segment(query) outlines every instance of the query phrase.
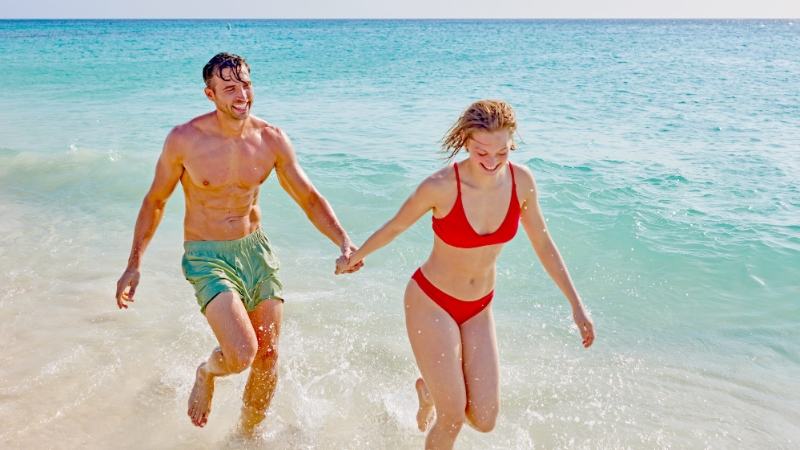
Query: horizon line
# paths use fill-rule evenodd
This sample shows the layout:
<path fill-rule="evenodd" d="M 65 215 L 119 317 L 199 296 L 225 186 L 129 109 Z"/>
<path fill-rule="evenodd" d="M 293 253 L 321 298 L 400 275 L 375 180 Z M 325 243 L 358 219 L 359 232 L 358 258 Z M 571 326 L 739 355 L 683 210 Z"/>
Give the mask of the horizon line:
<path fill-rule="evenodd" d="M 148 17 L 44 17 L 18 17 L 4 18 L 0 17 L 0 21 L 12 21 L 35 20 L 47 21 L 70 20 L 96 21 L 103 20 L 132 20 L 143 21 L 150 20 L 154 21 L 161 20 L 193 20 L 216 21 L 267 21 L 271 20 L 292 21 L 314 20 L 325 21 L 451 21 L 532 21 L 536 20 L 553 21 L 585 21 L 618 20 L 625 21 L 648 20 L 658 21 L 677 20 L 697 21 L 702 20 L 774 20 L 785 21 L 800 20 L 800 17 L 793 18 L 777 17 L 584 17 L 555 17 L 495 18 L 478 18 L 472 17 L 452 18 L 422 17 L 418 18 L 410 17 L 388 17 L 384 18 L 374 17 L 365 18 L 353 17 L 330 18 L 316 17 L 299 18 L 295 17 L 255 18 L 211 18 L 189 17 L 164 17 L 160 18 Z"/>

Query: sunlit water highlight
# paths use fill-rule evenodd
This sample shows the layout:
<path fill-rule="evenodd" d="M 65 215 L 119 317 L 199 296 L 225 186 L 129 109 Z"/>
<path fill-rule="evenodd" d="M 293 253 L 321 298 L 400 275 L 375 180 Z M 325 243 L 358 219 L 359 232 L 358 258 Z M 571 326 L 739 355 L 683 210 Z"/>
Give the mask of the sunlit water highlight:
<path fill-rule="evenodd" d="M 218 22 L 208 21 L 0 21 L 0 51 L 4 56 L 4 107 L 0 112 L 0 401 L 0 445 L 10 448 L 422 448 L 423 435 L 414 428 L 416 370 L 402 323 L 402 293 L 409 276 L 428 254 L 432 235 L 427 217 L 387 248 L 369 258 L 367 268 L 353 277 L 332 276 L 337 249 L 317 233 L 272 177 L 263 186 L 264 225 L 281 259 L 286 295 L 279 389 L 258 441 L 241 441 L 233 433 L 246 375 L 220 379 L 208 428 L 196 430 L 184 415 L 194 369 L 215 342 L 180 271 L 182 200 L 178 191 L 145 259 L 142 283 L 132 310 L 117 312 L 112 296 L 127 257 L 134 220 L 168 129 L 210 109 L 201 92 L 200 68 L 217 51 L 239 52 L 250 60 L 257 95 L 254 113 L 288 131 L 305 169 L 358 243 L 389 218 L 420 181 L 442 164 L 435 154 L 437 140 L 470 100 L 503 97 L 517 108 L 523 145 L 511 158 L 535 172 L 547 221 L 599 331 L 595 347 L 582 349 L 565 300 L 545 274 L 522 232 L 500 258 L 495 312 L 501 356 L 502 410 L 496 430 L 487 435 L 465 429 L 456 448 L 797 448 L 800 441 L 800 165 L 800 24 L 792 21 L 543 21 L 539 22 L 331 21 Z"/>

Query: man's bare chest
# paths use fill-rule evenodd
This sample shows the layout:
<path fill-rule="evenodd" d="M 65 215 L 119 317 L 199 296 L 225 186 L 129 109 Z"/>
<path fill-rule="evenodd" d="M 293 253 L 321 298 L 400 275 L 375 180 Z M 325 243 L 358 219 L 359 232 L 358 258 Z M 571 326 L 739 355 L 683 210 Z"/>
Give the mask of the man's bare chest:
<path fill-rule="evenodd" d="M 249 145 L 242 145 L 238 146 L 223 146 L 198 148 L 188 154 L 184 161 L 185 175 L 188 175 L 188 182 L 201 189 L 223 189 L 227 187 L 236 187 L 246 189 L 256 188 L 266 180 L 275 163 L 275 158 L 270 152 L 258 147 Z"/>

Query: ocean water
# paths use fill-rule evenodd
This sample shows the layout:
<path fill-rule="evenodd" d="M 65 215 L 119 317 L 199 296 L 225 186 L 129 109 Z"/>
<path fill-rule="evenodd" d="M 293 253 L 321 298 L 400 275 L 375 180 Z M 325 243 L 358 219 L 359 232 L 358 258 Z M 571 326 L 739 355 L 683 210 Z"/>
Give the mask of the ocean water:
<path fill-rule="evenodd" d="M 423 435 L 416 430 L 415 367 L 403 324 L 402 293 L 409 277 L 430 251 L 432 235 L 427 217 L 367 261 L 367 267 L 353 277 L 332 276 L 337 249 L 316 231 L 271 176 L 260 197 L 265 227 L 282 262 L 286 297 L 279 385 L 269 416 L 255 441 L 243 441 L 233 433 L 246 374 L 219 380 L 208 427 L 196 430 L 184 414 L 195 368 L 216 343 L 181 272 L 183 199 L 178 189 L 144 261 L 142 282 L 131 310 L 117 311 L 113 288 L 126 263 L 135 218 L 163 141 L 170 128 L 212 108 L 202 93 L 201 66 L 218 51 L 238 52 L 249 60 L 256 91 L 253 113 L 283 128 L 293 140 L 302 164 L 357 244 L 387 220 L 424 177 L 441 166 L 436 143 L 470 101 L 501 97 L 516 107 L 523 143 L 510 159 L 534 171 L 549 227 L 597 326 L 597 342 L 583 350 L 566 301 L 544 272 L 522 231 L 500 258 L 495 312 L 501 361 L 502 409 L 496 429 L 487 435 L 464 428 L 456 449 L 800 448 L 800 22 L 789 21 L 0 21 L 4 105 L 0 116 L 0 448 L 389 449 L 422 448 Z"/>

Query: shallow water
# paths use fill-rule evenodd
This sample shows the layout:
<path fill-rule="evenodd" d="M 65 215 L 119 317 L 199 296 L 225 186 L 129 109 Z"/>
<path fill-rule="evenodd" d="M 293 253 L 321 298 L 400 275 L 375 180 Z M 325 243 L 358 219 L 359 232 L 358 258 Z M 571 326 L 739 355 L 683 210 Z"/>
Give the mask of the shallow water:
<path fill-rule="evenodd" d="M 246 374 L 220 380 L 208 428 L 195 430 L 184 414 L 194 370 L 215 342 L 180 271 L 182 200 L 178 191 L 146 256 L 136 302 L 129 311 L 117 312 L 112 293 L 126 262 L 135 217 L 168 129 L 211 108 L 202 93 L 201 67 L 218 50 L 247 56 L 257 91 L 253 112 L 289 132 L 305 169 L 356 242 L 361 242 L 394 213 L 417 184 L 438 167 L 437 141 L 467 103 L 480 98 L 506 98 L 518 111 L 522 144 L 511 160 L 534 171 L 548 224 L 598 328 L 598 341 L 589 351 L 582 349 L 566 302 L 542 269 L 522 231 L 500 256 L 495 312 L 501 357 L 502 409 L 496 430 L 486 435 L 465 429 L 456 448 L 796 448 L 800 439 L 800 195 L 800 24 L 790 21 L 529 21 L 525 22 L 357 21 L 234 21 L 165 21 L 0 21 L 0 42 L 8 88 L 0 118 L 0 363 L 0 443 L 7 448 L 421 448 L 423 439 L 414 424 L 416 371 L 402 320 L 402 294 L 409 276 L 428 254 L 432 235 L 427 217 L 368 261 L 368 267 L 352 277 L 331 276 L 337 249 L 320 236 L 271 176 L 261 192 L 264 226 L 281 259 L 286 296 L 279 385 L 268 420 L 256 441 L 241 441 L 233 433 Z"/>

